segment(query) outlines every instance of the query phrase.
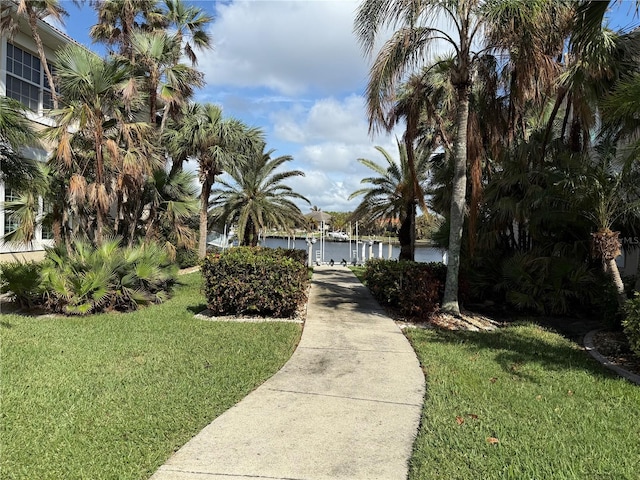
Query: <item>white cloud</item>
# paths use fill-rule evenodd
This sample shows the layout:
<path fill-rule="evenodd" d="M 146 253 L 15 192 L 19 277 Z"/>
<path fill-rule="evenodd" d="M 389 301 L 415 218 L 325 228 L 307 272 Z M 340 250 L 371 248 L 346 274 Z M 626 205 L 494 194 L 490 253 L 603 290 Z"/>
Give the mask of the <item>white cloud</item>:
<path fill-rule="evenodd" d="M 243 87 L 265 86 L 283 95 L 296 95 L 306 92 L 329 92 L 338 89 L 352 91 L 359 88 L 366 79 L 368 68 L 352 31 L 354 12 L 357 6 L 355 1 L 239 1 L 227 4 L 218 4 L 216 20 L 210 30 L 215 46 L 213 51 L 203 56 L 200 66 L 205 71 L 207 83 L 211 85 L 231 85 Z"/>
<path fill-rule="evenodd" d="M 269 149 L 276 148 L 275 155 L 293 155 L 294 161 L 283 166 L 288 170 L 300 169 L 306 176 L 287 179 L 289 185 L 323 210 L 348 211 L 356 207 L 360 199 L 348 200 L 350 194 L 361 187 L 360 180 L 373 172 L 356 161 L 361 157 L 383 161 L 373 145 L 381 145 L 393 154 L 398 154 L 393 136 L 372 139 L 369 134 L 363 93 L 368 71 L 368 60 L 364 57 L 352 32 L 355 13 L 359 3 L 355 0 L 299 1 L 245 0 L 216 5 L 217 13 L 211 32 L 215 46 L 213 51 L 202 56 L 198 66 L 205 71 L 208 87 L 198 96 L 203 100 L 222 104 L 226 114 L 242 119 L 249 124 L 262 126 L 267 136 Z M 301 209 L 306 212 L 310 206 L 297 201 Z"/>

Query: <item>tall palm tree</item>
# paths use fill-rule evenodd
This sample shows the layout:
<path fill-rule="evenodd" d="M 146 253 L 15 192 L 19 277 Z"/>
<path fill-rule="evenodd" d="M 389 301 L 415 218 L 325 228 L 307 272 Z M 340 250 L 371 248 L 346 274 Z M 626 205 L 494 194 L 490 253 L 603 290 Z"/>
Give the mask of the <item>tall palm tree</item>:
<path fill-rule="evenodd" d="M 291 156 L 270 157 L 275 150 L 264 152 L 258 152 L 248 157 L 245 162 L 233 166 L 228 171 L 231 180 L 223 179 L 218 183 L 222 186 L 212 191 L 213 199 L 211 203 L 213 217 L 222 220 L 226 223 L 237 223 L 237 234 L 242 245 L 257 246 L 259 232 L 268 226 L 280 229 L 287 230 L 292 226 L 305 224 L 305 219 L 299 208 L 291 199 L 298 199 L 310 203 L 305 197 L 295 192 L 287 185 L 283 183 L 286 179 L 297 176 L 305 176 L 301 170 L 277 171 L 284 163 L 294 160 Z"/>
<path fill-rule="evenodd" d="M 406 145 L 398 141 L 399 162 L 395 160 L 385 149 L 379 146 L 374 147 L 384 156 L 387 165 L 382 165 L 368 159 L 359 158 L 358 161 L 372 170 L 380 176 L 364 178 L 360 183 L 372 185 L 358 190 L 350 195 L 349 199 L 362 196 L 364 197 L 352 215 L 354 219 L 361 220 L 390 222 L 397 219 L 402 223 L 398 234 L 401 248 L 400 255 L 400 260 L 414 260 L 416 231 L 415 225 L 417 200 L 416 180 L 420 193 L 426 183 L 429 169 L 429 155 L 419 155 L 413 173 L 410 169 Z"/>
<path fill-rule="evenodd" d="M 182 52 L 191 62 L 194 67 L 197 63 L 197 57 L 194 49 L 202 50 L 210 49 L 212 45 L 211 37 L 205 28 L 213 21 L 212 17 L 206 14 L 200 9 L 192 5 L 187 5 L 183 0 L 164 0 L 164 15 L 168 25 L 171 29 L 175 29 L 175 35 L 178 45 L 180 45 Z"/>
<path fill-rule="evenodd" d="M 58 0 L 17 0 L 17 13 L 23 16 L 27 19 L 38 53 L 51 93 L 52 101 L 54 108 L 58 108 L 58 97 L 54 80 L 44 49 L 44 45 L 40 36 L 40 32 L 38 23 L 48 17 L 52 18 L 60 22 L 68 14 Z M 8 4 L 0 6 L 1 19 L 0 22 L 0 30 L 6 33 L 11 37 L 17 30 L 17 25 L 8 13 L 12 6 Z"/>
<path fill-rule="evenodd" d="M 371 67 L 366 95 L 370 125 L 374 128 L 384 124 L 384 119 L 394 98 L 396 88 L 406 73 L 429 62 L 427 55 L 437 45 L 445 44 L 454 51 L 450 79 L 454 89 L 457 108 L 455 118 L 455 136 L 453 141 L 454 159 L 454 172 L 450 213 L 449 258 L 442 309 L 459 316 L 458 283 L 462 237 L 466 204 L 467 125 L 469 116 L 469 95 L 472 82 L 473 63 L 476 57 L 473 46 L 481 32 L 483 21 L 481 9 L 484 2 L 477 0 L 419 0 L 408 2 L 397 0 L 364 0 L 358 9 L 354 29 L 366 55 L 371 54 L 381 31 L 386 27 L 395 28 L 391 38 L 382 46 Z M 439 27 L 443 20 L 453 25 L 453 34 Z"/>
<path fill-rule="evenodd" d="M 188 114 L 183 116 L 181 127 L 177 131 L 178 133 L 171 146 L 171 154 L 182 161 L 191 157 L 196 159 L 198 163 L 198 176 L 202 187 L 200 196 L 199 231 L 198 256 L 203 259 L 206 255 L 206 250 L 209 200 L 216 177 L 233 167 L 236 162 L 241 162 L 264 143 L 264 135 L 262 131 L 256 128 L 251 128 L 236 119 L 225 119 L 221 108 L 213 104 L 196 104 L 184 107 Z"/>
<path fill-rule="evenodd" d="M 73 172 L 69 186 L 70 190 L 75 186 L 82 190 L 86 187 L 87 198 L 96 215 L 96 225 L 94 233 L 94 241 L 99 245 L 103 240 L 105 223 L 113 198 L 111 178 L 112 165 L 119 160 L 120 152 L 118 143 L 114 138 L 114 128 L 124 131 L 132 138 L 144 138 L 144 127 L 134 123 L 125 124 L 127 117 L 119 110 L 135 99 L 128 98 L 126 86 L 130 80 L 130 70 L 120 62 L 110 59 L 104 60 L 83 48 L 74 45 L 61 50 L 58 55 L 58 76 L 63 107 L 53 112 L 58 125 L 48 130 L 48 136 L 56 142 L 54 157 L 54 162 L 71 169 L 78 160 L 72 147 L 73 137 L 82 137 L 91 150 L 89 154 L 84 156 L 82 168 Z M 84 176 L 90 174 L 89 180 Z"/>
<path fill-rule="evenodd" d="M 97 10 L 98 23 L 92 26 L 89 33 L 92 39 L 97 42 L 104 42 L 109 48 L 112 53 L 118 53 L 133 61 L 132 36 L 134 32 L 142 30 L 148 31 L 164 24 L 164 14 L 158 7 L 156 0 L 89 0 Z"/>
<path fill-rule="evenodd" d="M 159 99 L 165 104 L 165 110 L 163 115 L 162 126 L 167 122 L 169 111 L 175 111 L 181 107 L 193 93 L 194 88 L 203 85 L 202 74 L 184 64 L 179 63 L 179 49 L 180 45 L 176 37 L 161 31 L 148 32 L 136 31 L 130 36 L 133 60 L 133 65 L 145 79 L 145 89 L 148 94 L 149 102 L 149 122 L 155 124 Z"/>

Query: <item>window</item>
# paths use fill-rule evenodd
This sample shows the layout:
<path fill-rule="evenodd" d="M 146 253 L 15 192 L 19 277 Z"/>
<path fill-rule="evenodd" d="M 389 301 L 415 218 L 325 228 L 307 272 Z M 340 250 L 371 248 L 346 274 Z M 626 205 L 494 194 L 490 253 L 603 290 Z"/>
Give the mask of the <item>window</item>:
<path fill-rule="evenodd" d="M 50 215 L 51 215 L 53 209 L 51 203 L 45 202 L 43 208 L 43 215 L 45 218 L 43 219 L 41 231 L 42 232 L 41 236 L 42 240 L 50 240 L 54 238 Z"/>
<path fill-rule="evenodd" d="M 42 108 L 48 109 L 52 107 L 50 89 L 45 77 L 40 60 L 38 57 L 10 43 L 7 43 L 6 70 L 7 70 L 6 81 L 6 96 L 16 99 L 32 110 L 38 112 L 42 103 Z M 49 66 L 53 73 L 53 67 Z"/>
<path fill-rule="evenodd" d="M 5 235 L 14 231 L 19 227 L 19 223 L 15 217 L 10 210 L 5 209 L 4 224 L 4 231 Z M 19 199 L 18 193 L 10 189 L 5 191 L 5 202 L 10 202 L 15 201 Z"/>

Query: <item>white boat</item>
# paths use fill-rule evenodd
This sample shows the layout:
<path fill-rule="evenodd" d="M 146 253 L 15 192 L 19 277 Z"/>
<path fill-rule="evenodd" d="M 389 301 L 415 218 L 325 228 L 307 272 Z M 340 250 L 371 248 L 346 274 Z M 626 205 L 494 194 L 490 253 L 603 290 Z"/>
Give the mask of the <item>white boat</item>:
<path fill-rule="evenodd" d="M 348 241 L 349 239 L 349 235 L 344 232 L 338 231 L 334 231 L 332 232 L 328 232 L 327 234 L 327 238 L 331 240 L 338 241 Z"/>

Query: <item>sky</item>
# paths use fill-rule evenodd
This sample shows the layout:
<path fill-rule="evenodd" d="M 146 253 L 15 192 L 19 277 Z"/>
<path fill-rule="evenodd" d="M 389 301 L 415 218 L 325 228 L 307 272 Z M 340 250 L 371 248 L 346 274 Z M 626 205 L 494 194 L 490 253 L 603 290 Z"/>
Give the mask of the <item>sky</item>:
<path fill-rule="evenodd" d="M 353 211 L 359 199 L 347 200 L 350 194 L 363 186 L 360 180 L 374 173 L 359 163 L 357 158 L 366 158 L 382 163 L 384 158 L 374 147 L 379 145 L 397 158 L 396 137 L 400 138 L 402 131 L 392 132 L 391 136 L 369 136 L 364 97 L 370 60 L 364 56 L 353 32 L 353 23 L 359 0 L 252 0 L 215 2 L 185 0 L 214 16 L 214 22 L 208 27 L 214 46 L 213 50 L 198 53 L 198 68 L 205 73 L 206 86 L 196 93 L 195 101 L 221 104 L 225 116 L 240 119 L 248 125 L 263 128 L 267 142 L 267 149 L 276 149 L 272 156 L 291 155 L 294 160 L 285 164 L 286 170 L 302 170 L 306 176 L 287 179 L 287 184 L 310 200 L 310 204 L 297 202 L 304 214 L 314 205 L 325 211 Z M 62 4 L 70 14 L 62 28 L 73 38 L 95 50 L 100 48 L 92 44 L 88 36 L 89 28 L 96 23 L 95 14 L 87 5 L 80 9 L 69 0 Z M 634 2 L 624 1 L 616 9 L 612 24 L 627 26 L 638 21 L 631 18 Z"/>

